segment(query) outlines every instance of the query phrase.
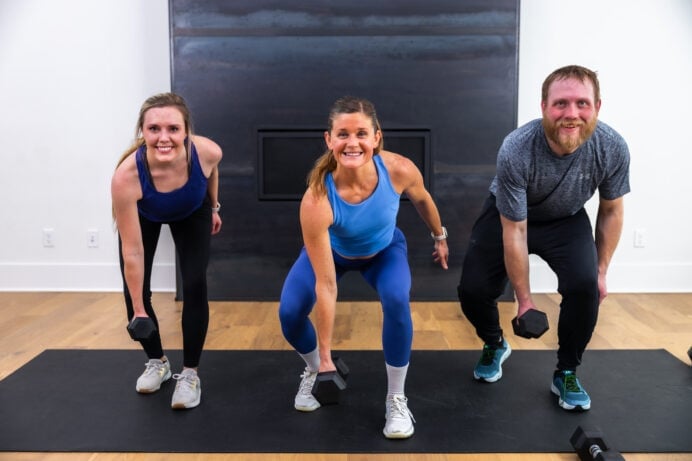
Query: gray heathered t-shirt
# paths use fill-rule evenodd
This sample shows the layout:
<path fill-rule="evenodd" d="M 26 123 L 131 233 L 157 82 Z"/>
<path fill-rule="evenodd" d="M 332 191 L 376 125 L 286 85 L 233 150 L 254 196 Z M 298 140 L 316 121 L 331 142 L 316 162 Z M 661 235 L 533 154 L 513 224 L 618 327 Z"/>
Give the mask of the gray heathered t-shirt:
<path fill-rule="evenodd" d="M 516 129 L 506 137 L 498 153 L 496 174 L 489 189 L 496 197 L 496 204 L 500 214 L 513 221 L 544 221 L 571 216 L 578 212 L 598 189 L 600 198 L 612 200 L 622 196 L 630 191 L 629 178 L 629 152 L 626 142 L 615 130 L 599 120 L 591 137 L 572 154 L 561 157 L 554 154 L 548 145 L 540 119 L 536 119 Z"/>

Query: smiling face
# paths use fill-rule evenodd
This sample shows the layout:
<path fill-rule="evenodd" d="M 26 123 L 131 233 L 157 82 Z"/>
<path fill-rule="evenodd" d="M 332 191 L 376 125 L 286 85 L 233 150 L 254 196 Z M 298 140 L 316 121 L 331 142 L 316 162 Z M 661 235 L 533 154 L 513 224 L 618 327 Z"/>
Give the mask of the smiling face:
<path fill-rule="evenodd" d="M 601 101 L 596 101 L 593 84 L 587 79 L 583 81 L 577 78 L 556 79 L 549 87 L 546 100 L 542 101 L 543 123 L 547 140 L 552 150 L 559 155 L 564 155 L 572 153 L 590 137 L 595 129 Z"/>
<path fill-rule="evenodd" d="M 179 109 L 173 106 L 167 106 L 163 107 L 155 107 L 148 109 L 144 115 L 141 129 L 147 148 L 147 153 L 153 156 L 156 161 L 163 162 L 171 162 L 176 159 L 181 155 L 185 155 L 185 140 L 187 136 L 186 127 L 183 115 Z"/>
<path fill-rule="evenodd" d="M 370 117 L 361 112 L 339 114 L 332 118 L 331 131 L 325 132 L 324 136 L 328 147 L 332 152 L 339 165 L 348 168 L 357 168 L 367 163 L 371 160 L 380 141 L 381 132 L 375 128 L 373 121 Z"/>

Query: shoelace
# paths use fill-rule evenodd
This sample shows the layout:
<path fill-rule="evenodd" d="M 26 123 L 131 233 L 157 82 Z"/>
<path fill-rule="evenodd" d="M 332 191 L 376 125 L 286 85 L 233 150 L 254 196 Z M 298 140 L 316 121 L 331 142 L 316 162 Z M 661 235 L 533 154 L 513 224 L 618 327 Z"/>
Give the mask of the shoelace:
<path fill-rule="evenodd" d="M 196 375 L 186 374 L 175 374 L 171 377 L 177 381 L 176 386 L 176 391 L 180 387 L 187 391 L 193 391 L 196 385 L 197 379 Z"/>
<path fill-rule="evenodd" d="M 497 349 L 487 345 L 484 345 L 482 353 L 481 362 L 482 365 L 486 366 L 492 364 L 494 360 Z"/>
<path fill-rule="evenodd" d="M 415 418 L 407 406 L 407 398 L 402 396 L 394 395 L 389 401 L 389 418 L 403 419 L 407 417 L 406 416 L 410 417 L 413 422 L 416 422 Z"/>
<path fill-rule="evenodd" d="M 164 368 L 165 364 L 163 362 L 159 363 L 153 362 L 148 362 L 144 364 L 146 366 L 144 374 L 146 375 L 159 374 L 159 371 Z"/>
<path fill-rule="evenodd" d="M 312 395 L 312 388 L 314 383 L 314 379 L 307 379 L 311 374 L 306 368 L 303 373 L 300 375 L 301 379 L 301 385 L 300 383 L 299 393 L 305 395 Z"/>
<path fill-rule="evenodd" d="M 581 392 L 581 389 L 577 380 L 577 378 L 574 374 L 570 373 L 564 373 L 564 382 L 565 388 L 567 392 Z"/>

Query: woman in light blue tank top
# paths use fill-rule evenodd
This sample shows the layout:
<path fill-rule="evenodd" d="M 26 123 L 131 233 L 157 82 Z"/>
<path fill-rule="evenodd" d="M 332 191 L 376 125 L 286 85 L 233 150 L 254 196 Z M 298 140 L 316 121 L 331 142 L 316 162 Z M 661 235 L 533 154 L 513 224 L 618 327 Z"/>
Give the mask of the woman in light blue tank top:
<path fill-rule="evenodd" d="M 448 249 L 446 235 L 436 206 L 425 186 L 420 171 L 408 158 L 383 150 L 382 132 L 372 103 L 364 99 L 345 97 L 336 101 L 330 113 L 325 139 L 328 149 L 316 163 L 309 176 L 308 187 L 301 202 L 300 217 L 303 238 L 305 245 L 285 280 L 280 299 L 279 315 L 284 336 L 306 363 L 294 404 L 296 410 L 313 412 L 328 401 L 320 402 L 311 391 L 319 373 L 333 372 L 336 368 L 332 358 L 331 347 L 337 302 L 337 281 L 349 270 L 359 271 L 370 285 L 379 293 L 383 311 L 383 349 L 388 380 L 388 390 L 385 402 L 386 421 L 383 431 L 386 438 L 409 438 L 414 431 L 412 414 L 408 407 L 404 387 L 410 355 L 413 332 L 409 301 L 410 297 L 411 277 L 405 237 L 395 224 L 402 192 L 406 194 L 431 232 L 434 246 L 433 259 L 447 270 Z M 314 307 L 316 326 L 308 318 Z"/>

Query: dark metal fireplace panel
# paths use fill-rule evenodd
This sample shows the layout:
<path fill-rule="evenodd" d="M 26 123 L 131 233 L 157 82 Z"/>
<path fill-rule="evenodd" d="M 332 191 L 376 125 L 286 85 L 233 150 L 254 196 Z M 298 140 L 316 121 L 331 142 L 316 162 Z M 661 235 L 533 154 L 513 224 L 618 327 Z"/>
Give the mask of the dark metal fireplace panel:
<path fill-rule="evenodd" d="M 472 225 L 494 173 L 496 152 L 504 136 L 516 126 L 518 42 L 518 0 L 348 1 L 241 0 L 225 1 L 171 0 L 172 89 L 185 97 L 191 107 L 197 131 L 216 140 L 223 147 L 220 193 L 224 223 L 222 233 L 213 238 L 209 272 L 209 297 L 213 300 L 278 300 L 284 278 L 302 245 L 297 213 L 308 170 L 325 148 L 323 137 L 328 110 L 335 99 L 346 94 L 366 97 L 375 103 L 384 132 L 385 148 L 409 156 L 421 169 L 450 234 L 451 268 L 445 272 L 431 262 L 432 243 L 428 231 L 409 202 L 403 200 L 398 224 L 407 236 L 413 279 L 412 300 L 455 300 L 462 260 Z M 375 300 L 378 295 L 353 273 L 341 280 L 339 297 L 343 300 Z"/>

